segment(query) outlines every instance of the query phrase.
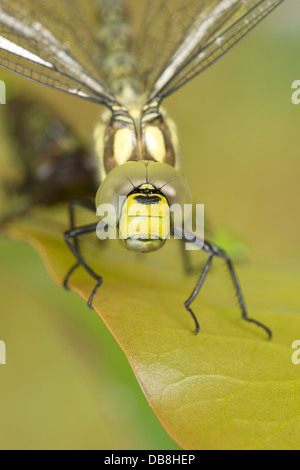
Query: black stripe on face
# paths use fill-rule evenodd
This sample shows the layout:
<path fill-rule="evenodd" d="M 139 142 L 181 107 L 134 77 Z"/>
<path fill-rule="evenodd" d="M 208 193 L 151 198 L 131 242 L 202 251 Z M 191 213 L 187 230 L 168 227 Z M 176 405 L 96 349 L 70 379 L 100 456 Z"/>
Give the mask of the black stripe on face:
<path fill-rule="evenodd" d="M 142 195 L 138 195 L 134 197 L 135 198 L 133 199 L 142 204 L 148 205 L 153 204 L 157 204 L 161 201 L 161 197 L 160 196 L 152 195 L 146 196 Z"/>

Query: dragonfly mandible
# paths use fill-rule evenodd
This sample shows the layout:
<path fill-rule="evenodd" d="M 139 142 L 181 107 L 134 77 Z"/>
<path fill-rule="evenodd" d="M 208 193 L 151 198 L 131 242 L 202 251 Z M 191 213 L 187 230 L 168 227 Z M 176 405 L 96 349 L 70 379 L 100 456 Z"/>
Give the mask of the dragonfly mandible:
<path fill-rule="evenodd" d="M 96 206 L 107 203 L 114 205 L 117 197 L 123 196 L 126 201 L 117 214 L 115 223 L 123 245 L 130 250 L 144 253 L 159 249 L 165 242 L 168 235 L 176 236 L 186 242 L 201 246 L 208 256 L 206 263 L 190 296 L 184 303 L 195 324 L 194 334 L 199 332 L 199 323 L 191 307 L 203 284 L 209 271 L 214 257 L 221 257 L 227 265 L 237 296 L 242 318 L 259 326 L 271 337 L 271 331 L 267 326 L 248 316 L 240 285 L 231 260 L 224 251 L 208 241 L 190 237 L 181 223 L 172 223 L 169 207 L 172 201 L 183 205 L 191 202 L 191 192 L 180 172 L 180 157 L 176 126 L 161 105 L 163 100 L 211 65 L 228 51 L 283 0 L 149 0 L 138 40 L 132 40 L 126 0 L 52 0 L 45 2 L 38 0 L 0 0 L 0 65 L 23 76 L 47 86 L 105 107 L 95 127 L 94 136 L 95 155 L 99 163 L 99 189 L 96 196 Z M 87 204 L 74 200 L 70 205 L 71 228 L 64 234 L 66 243 L 77 260 L 64 281 L 65 288 L 75 269 L 82 266 L 97 283 L 88 301 L 90 309 L 96 292 L 103 282 L 102 277 L 89 266 L 79 248 L 78 238 L 95 231 L 99 223 L 76 228 L 74 221 L 74 207 Z M 144 227 L 139 231 L 128 228 L 133 220 Z M 131 217 L 130 210 L 134 204 L 141 210 Z M 141 212 L 147 223 L 141 225 Z"/>

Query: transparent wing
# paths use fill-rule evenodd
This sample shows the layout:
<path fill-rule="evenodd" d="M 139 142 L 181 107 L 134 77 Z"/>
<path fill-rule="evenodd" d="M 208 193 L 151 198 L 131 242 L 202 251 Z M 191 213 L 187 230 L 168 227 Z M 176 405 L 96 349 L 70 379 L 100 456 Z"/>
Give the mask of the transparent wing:
<path fill-rule="evenodd" d="M 94 0 L 52 0 L 48 2 L 40 0 L 0 0 L 0 65 L 19 74 L 48 86 L 97 103 L 106 104 L 116 101 L 100 73 L 101 49 L 96 33 L 100 12 L 96 10 Z"/>
<path fill-rule="evenodd" d="M 168 96 L 188 81 L 197 75 L 218 59 L 235 44 L 250 30 L 279 4 L 284 0 L 150 0 L 137 50 L 141 77 L 144 89 L 148 94 L 148 101 Z"/>

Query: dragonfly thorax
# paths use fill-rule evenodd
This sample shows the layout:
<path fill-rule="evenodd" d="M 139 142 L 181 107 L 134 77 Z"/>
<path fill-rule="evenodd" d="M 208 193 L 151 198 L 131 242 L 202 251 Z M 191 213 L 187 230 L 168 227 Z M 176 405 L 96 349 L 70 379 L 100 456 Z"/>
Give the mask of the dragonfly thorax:
<path fill-rule="evenodd" d="M 180 154 L 176 126 L 173 120 L 168 116 L 164 110 L 160 112 L 143 112 L 138 109 L 133 109 L 129 111 L 121 109 L 120 113 L 112 114 L 108 109 L 103 112 L 95 128 L 94 135 L 94 140 L 95 148 L 100 164 L 100 178 L 102 182 L 110 171 L 117 166 L 130 161 L 154 161 L 167 164 L 179 170 Z"/>

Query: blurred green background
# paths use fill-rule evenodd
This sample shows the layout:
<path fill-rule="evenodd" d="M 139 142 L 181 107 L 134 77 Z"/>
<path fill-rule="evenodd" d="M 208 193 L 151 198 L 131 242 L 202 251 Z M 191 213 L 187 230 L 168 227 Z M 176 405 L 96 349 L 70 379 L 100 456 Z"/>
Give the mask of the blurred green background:
<path fill-rule="evenodd" d="M 299 140 L 300 106 L 291 104 L 292 82 L 300 78 L 299 50 L 300 32 L 297 20 L 300 10 L 298 0 L 288 0 L 222 59 L 166 101 L 165 106 L 177 123 L 182 147 L 184 173 L 197 202 L 205 204 L 206 215 L 214 228 L 227 230 L 250 244 L 249 262 L 262 267 L 269 266 L 282 269 L 283 283 L 285 270 L 299 270 L 300 250 L 299 192 L 300 160 Z M 0 449 L 27 448 L 172 449 L 177 447 L 164 431 L 146 401 L 125 357 L 96 313 L 88 310 L 84 301 L 73 293 L 67 293 L 53 282 L 35 251 L 24 243 L 12 241 L 2 236 L 0 240 L 0 292 L 1 298 L 0 339 L 5 341 L 7 349 L 7 366 L 0 366 Z M 98 107 L 47 89 L 0 70 L 0 79 L 5 80 L 7 87 L 16 86 L 59 112 L 83 133 L 89 136 L 99 112 Z M 12 150 L 6 147 L 5 137 L 0 131 L 2 162 Z"/>

